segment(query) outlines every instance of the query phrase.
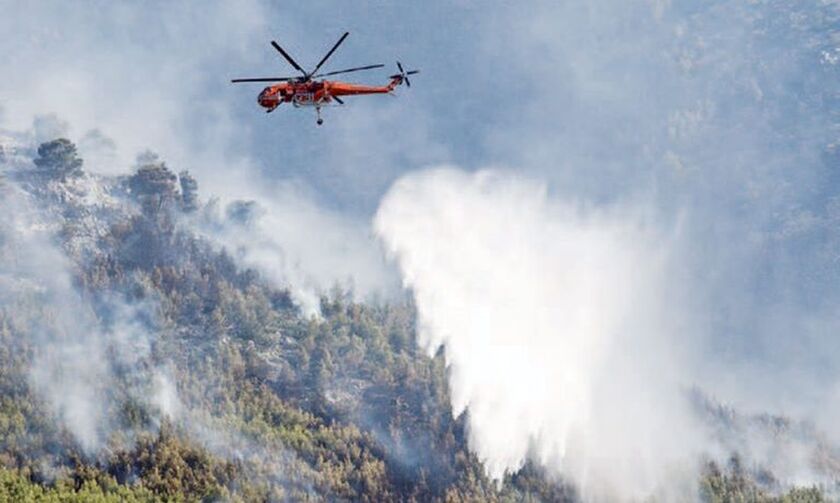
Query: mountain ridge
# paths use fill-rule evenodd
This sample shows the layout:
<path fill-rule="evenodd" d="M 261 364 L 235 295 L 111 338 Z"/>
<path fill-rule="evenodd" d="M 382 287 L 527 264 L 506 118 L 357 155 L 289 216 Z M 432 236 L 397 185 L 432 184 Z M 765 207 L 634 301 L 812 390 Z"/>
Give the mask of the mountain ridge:
<path fill-rule="evenodd" d="M 35 147 L 7 139 L 2 142 L 3 202 L 7 225 L 0 226 L 0 281 L 0 295 L 7 299 L 0 308 L 0 389 L 4 389 L 0 418 L 0 495 L 73 498 L 222 500 L 491 501 L 577 501 L 580 497 L 574 488 L 530 463 L 498 482 L 487 478 L 482 462 L 466 446 L 466 414 L 452 418 L 443 351 L 430 358 L 416 347 L 414 305 L 409 301 L 376 304 L 355 302 L 348 292 L 337 289 L 321 297 L 319 318 L 304 315 L 289 290 L 267 282 L 257 270 L 242 267 L 225 247 L 195 229 L 218 217 L 246 232 L 251 207 L 246 200 L 228 203 L 221 217 L 205 213 L 212 203 L 200 201 L 197 182 L 186 171 L 176 174 L 154 154 L 143 154 L 133 174 L 107 177 L 87 173 L 72 141 L 58 138 Z M 687 500 L 730 501 L 742 496 L 755 501 L 822 501 L 818 488 L 791 488 L 758 466 L 745 468 L 736 455 L 726 467 L 709 460 L 698 479 L 697 493 L 686 495 Z M 789 431 L 791 420 L 769 416 L 745 417 L 697 392 L 696 402 L 726 434 L 754 427 Z M 828 451 L 829 473 L 837 473 L 837 455 Z"/>

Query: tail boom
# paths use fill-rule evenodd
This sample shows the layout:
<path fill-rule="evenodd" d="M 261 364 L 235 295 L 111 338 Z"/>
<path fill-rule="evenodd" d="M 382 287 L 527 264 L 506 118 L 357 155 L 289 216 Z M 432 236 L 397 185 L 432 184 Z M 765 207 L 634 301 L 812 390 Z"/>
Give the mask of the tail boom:
<path fill-rule="evenodd" d="M 330 95 L 335 96 L 345 96 L 371 94 L 384 94 L 392 92 L 396 87 L 402 83 L 402 77 L 394 77 L 387 85 L 381 86 L 377 86 L 361 85 L 342 82 L 330 82 L 326 87 Z"/>

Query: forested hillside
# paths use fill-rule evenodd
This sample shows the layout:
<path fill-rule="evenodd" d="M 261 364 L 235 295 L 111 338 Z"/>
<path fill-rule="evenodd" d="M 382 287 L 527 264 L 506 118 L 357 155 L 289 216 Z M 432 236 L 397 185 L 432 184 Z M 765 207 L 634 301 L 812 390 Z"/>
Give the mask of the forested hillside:
<path fill-rule="evenodd" d="M 430 358 L 415 345 L 415 312 L 410 300 L 360 304 L 338 287 L 321 299 L 321 317 L 305 317 L 288 290 L 239 265 L 234 254 L 200 231 L 213 219 L 206 213 L 208 199 L 188 172 L 174 173 L 155 155 L 143 155 L 129 175 L 109 178 L 87 174 L 72 142 L 59 138 L 28 152 L 25 147 L 0 153 L 3 168 L 0 243 L 0 500 L 103 501 L 577 501 L 576 490 L 529 464 L 499 483 L 487 478 L 481 462 L 467 449 L 466 417 L 452 418 L 443 353 Z M 697 479 L 697 496 L 706 501 L 822 501 L 818 489 L 805 488 L 779 493 L 771 475 L 741 464 L 735 454 L 726 466 L 709 462 Z M 247 201 L 229 203 L 222 218 L 247 221 Z"/>

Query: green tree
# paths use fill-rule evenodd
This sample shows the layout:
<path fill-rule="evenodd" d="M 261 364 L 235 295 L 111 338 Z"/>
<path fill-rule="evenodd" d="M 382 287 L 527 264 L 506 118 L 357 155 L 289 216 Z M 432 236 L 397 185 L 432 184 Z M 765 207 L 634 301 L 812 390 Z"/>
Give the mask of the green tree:
<path fill-rule="evenodd" d="M 83 160 L 78 156 L 76 146 L 70 141 L 64 137 L 41 144 L 38 148 L 38 156 L 33 162 L 41 172 L 58 179 L 64 180 L 68 178 L 78 176 L 83 173 L 82 168 Z"/>
<path fill-rule="evenodd" d="M 192 212 L 198 209 L 198 184 L 196 180 L 187 170 L 179 172 L 179 181 L 181 189 L 181 207 L 184 212 Z"/>

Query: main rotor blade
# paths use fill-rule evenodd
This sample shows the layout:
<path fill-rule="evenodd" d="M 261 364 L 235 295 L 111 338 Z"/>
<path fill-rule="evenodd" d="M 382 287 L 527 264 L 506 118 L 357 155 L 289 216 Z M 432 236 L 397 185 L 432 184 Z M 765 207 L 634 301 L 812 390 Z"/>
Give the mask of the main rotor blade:
<path fill-rule="evenodd" d="M 343 70 L 336 71 L 315 75 L 312 77 L 315 78 L 339 74 L 371 69 L 384 67 L 384 64 L 377 64 L 375 65 L 371 65 Z"/>
<path fill-rule="evenodd" d="M 301 72 L 305 77 L 309 75 L 296 63 L 294 59 L 283 50 L 276 42 L 272 40 L 271 45 L 296 69 Z"/>
<path fill-rule="evenodd" d="M 397 63 L 397 65 L 400 72 L 401 73 L 405 73 L 401 64 L 398 60 Z"/>
<path fill-rule="evenodd" d="M 312 75 L 316 73 L 320 68 L 349 35 L 349 32 L 345 32 L 342 36 L 338 41 L 322 59 L 316 66 L 308 75 Z"/>
<path fill-rule="evenodd" d="M 256 82 L 277 82 L 288 81 L 296 79 L 298 77 L 269 77 L 265 78 L 252 78 L 232 79 L 231 82 L 233 83 Z"/>
<path fill-rule="evenodd" d="M 406 75 L 413 75 L 421 72 L 419 71 L 421 70 L 413 70 L 408 72 L 407 71 Z"/>

